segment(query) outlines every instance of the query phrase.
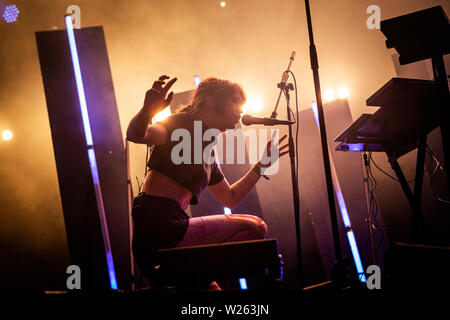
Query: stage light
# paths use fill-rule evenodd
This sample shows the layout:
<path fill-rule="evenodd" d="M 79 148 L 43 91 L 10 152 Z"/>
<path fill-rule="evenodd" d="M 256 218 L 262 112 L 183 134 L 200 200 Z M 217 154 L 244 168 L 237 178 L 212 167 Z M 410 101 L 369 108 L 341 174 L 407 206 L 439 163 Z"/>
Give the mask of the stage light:
<path fill-rule="evenodd" d="M 155 115 L 152 119 L 152 123 L 156 123 L 165 119 L 171 115 L 171 111 L 170 106 L 167 106 L 165 109 Z"/>
<path fill-rule="evenodd" d="M 341 99 L 347 98 L 349 95 L 349 90 L 346 88 L 343 87 L 338 90 L 338 97 Z"/>
<path fill-rule="evenodd" d="M 258 99 L 256 99 L 251 101 L 250 108 L 252 112 L 257 112 L 261 110 L 262 110 L 262 101 Z"/>
<path fill-rule="evenodd" d="M 245 278 L 240 278 L 239 281 L 240 286 L 241 290 L 247 290 L 248 288 L 247 283 Z"/>
<path fill-rule="evenodd" d="M 366 279 L 364 270 L 356 241 L 352 228 L 350 219 L 344 198 L 341 189 L 340 183 L 337 175 L 335 166 L 332 158 L 330 156 L 330 162 L 333 184 L 336 194 L 336 196 L 341 215 L 346 231 L 354 262 L 360 281 L 365 283 Z M 312 110 L 316 121 L 317 127 L 320 130 L 317 106 L 316 102 L 312 102 Z M 331 152 L 328 153 L 331 155 Z"/>
<path fill-rule="evenodd" d="M 347 233 L 347 237 L 349 242 L 357 272 L 358 274 L 359 281 L 366 283 L 367 281 L 365 275 L 364 269 L 362 263 L 359 253 L 358 247 L 356 241 L 353 230 L 349 229 L 348 229 Z"/>
<path fill-rule="evenodd" d="M 226 5 L 226 2 L 222 1 L 221 3 L 220 1 L 220 6 L 223 7 L 227 6 Z"/>
<path fill-rule="evenodd" d="M 195 77 L 194 75 L 194 80 L 195 86 L 197 89 L 200 83 L 201 83 L 201 79 L 200 76 L 196 75 Z"/>
<path fill-rule="evenodd" d="M 7 141 L 12 139 L 13 135 L 11 131 L 9 130 L 5 130 L 2 132 L 2 136 L 3 140 Z"/>
<path fill-rule="evenodd" d="M 249 112 L 258 112 L 262 110 L 263 106 L 263 104 L 261 100 L 256 98 L 249 98 L 246 103 L 242 106 L 242 110 L 244 114 L 248 113 Z"/>
<path fill-rule="evenodd" d="M 72 60 L 77 91 L 83 123 L 87 147 L 88 158 L 90 163 L 91 175 L 94 186 L 97 205 L 105 252 L 106 263 L 108 271 L 108 275 L 111 289 L 118 289 L 117 284 L 108 229 L 102 195 L 97 164 L 90 125 L 86 99 L 77 49 L 76 41 L 73 28 L 72 19 L 70 15 L 65 15 L 65 21 L 68 38 L 70 53 Z"/>
<path fill-rule="evenodd" d="M 241 290 L 246 290 L 248 289 L 247 285 L 246 278 L 240 278 L 239 281 L 239 283 Z M 224 214 L 227 215 L 231 215 L 232 213 L 230 208 L 226 207 L 224 207 Z"/>
<path fill-rule="evenodd" d="M 9 23 L 16 21 L 18 17 L 20 12 L 16 6 L 17 5 L 9 5 L 8 7 L 7 5 L 3 13 L 3 17 L 6 22 Z"/>
<path fill-rule="evenodd" d="M 323 93 L 323 97 L 325 101 L 330 101 L 335 99 L 335 93 L 333 89 L 325 89 Z"/>

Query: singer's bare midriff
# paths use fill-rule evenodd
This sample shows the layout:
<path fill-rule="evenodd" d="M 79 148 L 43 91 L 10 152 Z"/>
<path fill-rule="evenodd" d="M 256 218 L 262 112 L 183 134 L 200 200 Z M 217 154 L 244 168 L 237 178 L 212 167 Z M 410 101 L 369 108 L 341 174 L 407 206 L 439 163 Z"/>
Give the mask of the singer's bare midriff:
<path fill-rule="evenodd" d="M 178 202 L 178 203 L 183 210 L 186 210 L 190 202 L 193 195 L 191 191 L 187 189 L 177 182 L 163 174 L 153 169 L 148 172 L 144 182 L 143 188 L 143 192 L 150 195 L 162 197 L 172 199 Z"/>

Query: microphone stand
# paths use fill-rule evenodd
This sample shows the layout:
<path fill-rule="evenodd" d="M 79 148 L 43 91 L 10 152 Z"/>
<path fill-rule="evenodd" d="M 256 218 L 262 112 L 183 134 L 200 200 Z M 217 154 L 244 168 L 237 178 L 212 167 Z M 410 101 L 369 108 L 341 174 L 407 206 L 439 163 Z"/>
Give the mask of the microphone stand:
<path fill-rule="evenodd" d="M 295 160 L 295 155 L 294 151 L 295 149 L 292 131 L 292 123 L 290 123 L 288 128 L 289 132 L 289 152 L 291 172 L 292 191 L 293 197 L 294 213 L 296 234 L 297 252 L 297 268 L 298 288 L 301 290 L 303 287 L 303 270 L 302 247 L 301 242 L 300 219 L 300 207 L 299 192 L 298 179 L 296 171 Z M 290 103 L 290 99 L 289 90 L 293 90 L 292 83 L 288 84 L 282 81 L 277 85 L 284 93 L 286 97 L 287 105 L 287 113 L 288 121 L 291 121 Z M 299 124 L 297 118 L 297 126 Z M 275 111 L 272 115 L 276 114 Z"/>
<path fill-rule="evenodd" d="M 311 69 L 313 70 L 313 74 L 318 113 L 324 166 L 330 214 L 335 254 L 335 261 L 331 275 L 331 280 L 335 282 L 339 288 L 341 288 L 346 285 L 345 281 L 349 276 L 350 272 L 348 266 L 348 259 L 343 259 L 341 249 L 335 201 L 331 172 L 324 117 L 322 102 L 318 68 L 318 60 L 316 48 L 314 42 L 309 4 L 309 0 L 305 0 L 305 4 L 307 17 L 308 30 L 310 42 L 310 53 Z"/>
<path fill-rule="evenodd" d="M 287 101 L 287 115 L 289 123 L 289 137 L 288 141 L 291 172 L 292 192 L 293 197 L 294 213 L 296 235 L 297 253 L 297 270 L 298 288 L 303 289 L 303 265 L 301 239 L 300 218 L 300 207 L 299 192 L 298 179 L 296 171 L 295 160 L 296 156 L 294 152 L 295 149 L 292 131 L 292 124 L 296 122 L 291 122 L 290 99 L 289 90 L 293 90 L 292 84 L 288 84 L 287 82 L 289 75 L 289 71 L 295 56 L 295 51 L 293 51 L 291 55 L 289 64 L 286 71 L 283 73 L 281 82 L 276 85 L 280 90 L 280 91 L 274 110 L 271 115 L 271 118 L 277 118 L 277 109 L 282 92 L 284 93 Z"/>

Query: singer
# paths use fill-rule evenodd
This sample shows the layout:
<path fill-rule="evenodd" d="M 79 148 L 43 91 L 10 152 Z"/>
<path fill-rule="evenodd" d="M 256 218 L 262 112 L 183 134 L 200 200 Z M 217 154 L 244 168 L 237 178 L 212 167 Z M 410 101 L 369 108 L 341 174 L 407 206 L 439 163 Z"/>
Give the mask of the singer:
<path fill-rule="evenodd" d="M 166 83 L 169 77 L 164 75 L 160 77 L 146 93 L 143 106 L 139 112 L 131 119 L 127 131 L 127 140 L 155 147 L 147 164 L 149 170 L 144 182 L 142 191 L 133 201 L 132 215 L 134 224 L 133 241 L 133 252 L 136 262 L 144 275 L 151 280 L 154 266 L 158 264 L 157 249 L 236 241 L 262 239 L 267 236 L 267 227 L 263 220 L 256 216 L 235 214 L 229 215 L 215 215 L 191 218 L 185 212 L 189 204 L 194 205 L 198 203 L 202 191 L 207 187 L 214 197 L 226 207 L 233 208 L 242 201 L 261 177 L 261 168 L 269 166 L 259 162 L 231 187 L 217 164 L 174 164 L 171 158 L 171 151 L 176 142 L 171 140 L 171 133 L 178 128 L 185 128 L 193 135 L 194 120 L 202 121 L 203 129 L 216 128 L 221 132 L 234 128 L 239 121 L 246 98 L 241 86 L 231 81 L 214 78 L 208 78 L 201 82 L 195 92 L 191 104 L 160 122 L 153 124 L 148 124 L 153 117 L 171 103 L 173 92 L 167 93 L 177 79 L 173 78 Z M 286 135 L 278 141 L 279 157 L 288 153 L 288 144 L 279 146 Z M 214 280 L 205 290 L 221 290 Z M 268 155 L 272 146 L 270 140 L 266 147 Z"/>

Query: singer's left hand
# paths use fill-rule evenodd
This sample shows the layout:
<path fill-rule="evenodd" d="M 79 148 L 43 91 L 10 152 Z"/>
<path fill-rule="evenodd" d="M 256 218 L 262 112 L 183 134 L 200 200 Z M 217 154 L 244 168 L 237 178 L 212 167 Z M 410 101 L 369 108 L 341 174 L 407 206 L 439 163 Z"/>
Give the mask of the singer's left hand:
<path fill-rule="evenodd" d="M 289 153 L 289 143 L 283 144 L 285 145 L 280 146 L 280 143 L 285 139 L 286 139 L 287 135 L 285 134 L 279 139 L 278 143 L 273 146 L 278 149 L 278 157 L 275 162 L 273 162 L 269 161 L 269 162 L 265 164 L 260 161 L 258 162 L 258 166 L 262 167 L 263 168 L 267 168 L 274 164 L 277 160 L 286 154 Z M 272 140 L 270 140 L 266 146 L 266 150 L 264 154 L 267 155 L 267 158 L 271 159 L 272 145 Z"/>

